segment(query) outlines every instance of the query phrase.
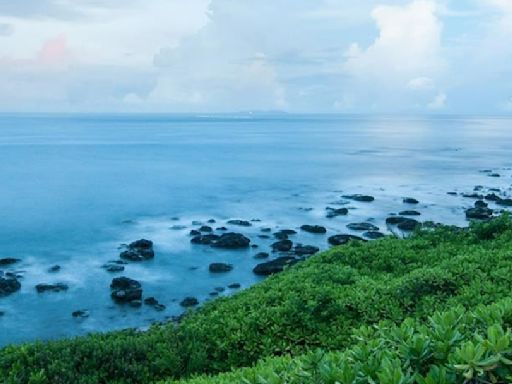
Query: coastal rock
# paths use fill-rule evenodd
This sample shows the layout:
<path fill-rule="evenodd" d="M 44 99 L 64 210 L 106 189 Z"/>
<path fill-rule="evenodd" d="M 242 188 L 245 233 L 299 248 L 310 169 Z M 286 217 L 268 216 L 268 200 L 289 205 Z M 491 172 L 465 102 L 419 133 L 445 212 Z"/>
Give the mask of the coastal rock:
<path fill-rule="evenodd" d="M 336 208 L 326 207 L 327 214 L 326 215 L 327 218 L 334 218 L 338 216 L 346 216 L 348 213 L 349 212 L 347 208 Z"/>
<path fill-rule="evenodd" d="M 67 291 L 69 287 L 65 284 L 61 283 L 50 284 L 44 283 L 40 283 L 35 286 L 35 290 L 36 289 L 38 293 L 51 292 L 58 292 Z"/>
<path fill-rule="evenodd" d="M 343 198 L 360 202 L 372 202 L 376 199 L 373 196 L 361 194 L 353 194 L 351 195 L 346 195 L 342 196 Z"/>
<path fill-rule="evenodd" d="M 225 263 L 211 263 L 209 266 L 209 271 L 212 273 L 224 273 L 233 270 L 233 265 Z"/>
<path fill-rule="evenodd" d="M 207 222 L 207 223 L 212 224 L 216 223 L 216 220 L 214 219 L 209 219 Z"/>
<path fill-rule="evenodd" d="M 301 228 L 303 231 L 316 234 L 325 234 L 327 231 L 325 227 L 318 225 L 302 225 Z"/>
<path fill-rule="evenodd" d="M 227 231 L 228 229 L 228 228 L 223 226 L 221 227 L 217 227 L 216 230 L 219 231 Z"/>
<path fill-rule="evenodd" d="M 410 218 L 403 218 L 403 220 L 397 224 L 397 228 L 403 231 L 412 231 L 421 225 L 418 221 Z"/>
<path fill-rule="evenodd" d="M 207 234 L 205 235 L 201 235 L 193 237 L 190 241 L 191 243 L 195 244 L 206 245 L 210 245 L 219 240 L 220 236 L 213 234 Z"/>
<path fill-rule="evenodd" d="M 61 270 L 61 266 L 59 265 L 55 265 L 51 267 L 48 270 L 49 273 L 55 273 L 60 271 Z"/>
<path fill-rule="evenodd" d="M 291 229 L 283 229 L 274 233 L 274 237 L 279 240 L 284 240 L 288 239 L 288 236 L 293 235 L 295 235 L 297 232 L 295 230 Z"/>
<path fill-rule="evenodd" d="M 124 271 L 125 267 L 122 265 L 121 265 L 114 263 L 107 263 L 102 266 L 102 268 L 109 272 L 113 273 L 120 272 Z"/>
<path fill-rule="evenodd" d="M 228 288 L 233 289 L 237 289 L 241 288 L 241 284 L 239 283 L 231 283 L 233 284 L 229 284 L 228 287 Z"/>
<path fill-rule="evenodd" d="M 285 267 L 294 264 L 298 261 L 293 257 L 288 256 L 284 256 L 275 259 L 271 261 L 259 264 L 252 271 L 257 275 L 266 276 L 277 273 L 282 272 Z"/>
<path fill-rule="evenodd" d="M 11 294 L 17 291 L 21 288 L 21 285 L 19 281 L 14 277 L 0 277 L 0 296 L 6 296 Z"/>
<path fill-rule="evenodd" d="M 209 233 L 214 231 L 213 230 L 212 227 L 205 225 L 204 225 L 199 228 L 200 233 L 201 232 L 205 232 Z"/>
<path fill-rule="evenodd" d="M 351 230 L 358 231 L 378 231 L 379 229 L 380 228 L 370 223 L 364 222 L 360 223 L 351 223 L 347 225 L 347 228 Z"/>
<path fill-rule="evenodd" d="M 199 302 L 197 298 L 193 297 L 185 297 L 180 303 L 181 306 L 186 308 L 195 306 L 199 304 Z"/>
<path fill-rule="evenodd" d="M 484 198 L 484 195 L 476 193 L 463 193 L 462 196 L 466 198 L 470 198 L 474 199 L 481 200 Z"/>
<path fill-rule="evenodd" d="M 485 201 L 481 200 L 477 200 L 474 204 L 474 207 L 477 208 L 487 208 L 488 206 L 488 205 Z"/>
<path fill-rule="evenodd" d="M 291 250 L 293 245 L 293 242 L 287 239 L 283 240 L 281 240 L 276 242 L 271 245 L 272 250 L 276 252 L 287 252 Z"/>
<path fill-rule="evenodd" d="M 484 220 L 489 219 L 492 217 L 493 211 L 492 209 L 486 208 L 471 208 L 467 210 L 466 210 L 465 214 L 467 219 L 471 219 Z"/>
<path fill-rule="evenodd" d="M 378 231 L 368 231 L 362 234 L 366 238 L 373 240 L 379 239 L 386 236 L 384 234 Z"/>
<path fill-rule="evenodd" d="M 228 223 L 226 224 L 241 226 L 245 227 L 249 227 L 252 226 L 251 222 L 244 220 L 230 220 L 226 222 Z"/>
<path fill-rule="evenodd" d="M 187 226 L 183 225 L 174 225 L 169 228 L 169 229 L 174 230 L 183 230 L 187 228 Z"/>
<path fill-rule="evenodd" d="M 72 317 L 77 318 L 86 318 L 90 316 L 90 314 L 88 310 L 79 310 L 72 312 Z"/>
<path fill-rule="evenodd" d="M 134 261 L 143 261 L 148 260 L 154 258 L 153 242 L 149 240 L 144 239 L 140 239 L 131 243 L 127 247 L 127 249 L 120 254 L 120 258 L 125 260 Z"/>
<path fill-rule="evenodd" d="M 350 241 L 365 241 L 364 239 L 358 236 L 347 234 L 339 234 L 337 235 L 329 236 L 328 241 L 330 245 L 337 246 L 346 244 Z"/>
<path fill-rule="evenodd" d="M 12 258 L 8 257 L 10 258 L 0 258 L 0 266 L 6 266 L 14 264 L 20 262 L 21 260 L 16 258 Z"/>
<path fill-rule="evenodd" d="M 215 242 L 211 244 L 212 247 L 229 249 L 234 249 L 247 248 L 250 243 L 250 239 L 241 234 L 237 233 L 225 233 L 220 236 Z"/>
<path fill-rule="evenodd" d="M 200 236 L 201 234 L 201 232 L 197 230 L 194 229 L 190 231 L 189 234 L 191 236 Z"/>
<path fill-rule="evenodd" d="M 319 248 L 315 246 L 307 245 L 296 245 L 293 250 L 293 251 L 298 257 L 312 255 L 318 252 L 319 252 Z"/>
<path fill-rule="evenodd" d="M 403 199 L 403 203 L 408 204 L 419 204 L 419 201 L 417 199 L 409 197 L 407 197 Z"/>
<path fill-rule="evenodd" d="M 262 234 L 258 235 L 258 238 L 263 239 L 268 239 L 271 237 L 268 235 L 264 235 L 266 234 L 260 235 Z"/>
<path fill-rule="evenodd" d="M 266 228 L 261 228 L 261 232 L 267 233 L 271 232 L 272 229 L 268 227 L 264 227 Z"/>
<path fill-rule="evenodd" d="M 420 216 L 421 214 L 420 212 L 413 210 L 407 210 L 399 212 L 399 215 L 404 216 Z"/>
<path fill-rule="evenodd" d="M 260 252 L 255 255 L 254 256 L 255 259 L 264 259 L 269 257 L 270 256 L 269 253 L 265 252 Z"/>
<path fill-rule="evenodd" d="M 504 199 L 500 199 L 496 201 L 496 204 L 501 206 L 510 207 L 512 206 L 512 199 L 508 198 Z"/>
<path fill-rule="evenodd" d="M 494 193 L 490 193 L 492 194 L 488 194 L 484 197 L 482 197 L 486 199 L 484 200 L 492 201 L 496 202 L 502 200 L 500 199 L 502 198 Z"/>
<path fill-rule="evenodd" d="M 143 300 L 144 304 L 152 307 L 156 310 L 158 311 L 162 311 L 166 309 L 166 306 L 158 302 L 158 300 L 153 297 L 149 297 Z"/>
<path fill-rule="evenodd" d="M 141 300 L 142 296 L 142 292 L 141 283 L 133 279 L 125 277 L 119 277 L 113 279 L 110 286 L 112 290 L 111 296 L 113 300 L 119 303 L 128 303 L 137 300 Z"/>

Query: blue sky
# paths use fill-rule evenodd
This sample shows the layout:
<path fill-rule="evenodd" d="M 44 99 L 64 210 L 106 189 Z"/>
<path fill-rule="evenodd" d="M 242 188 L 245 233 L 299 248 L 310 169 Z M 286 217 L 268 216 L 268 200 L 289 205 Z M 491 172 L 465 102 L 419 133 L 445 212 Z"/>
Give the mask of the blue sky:
<path fill-rule="evenodd" d="M 0 0 L 0 111 L 25 112 L 221 112 L 281 110 L 291 112 L 376 113 L 461 113 L 512 114 L 512 0 L 357 0 L 124 0 Z"/>

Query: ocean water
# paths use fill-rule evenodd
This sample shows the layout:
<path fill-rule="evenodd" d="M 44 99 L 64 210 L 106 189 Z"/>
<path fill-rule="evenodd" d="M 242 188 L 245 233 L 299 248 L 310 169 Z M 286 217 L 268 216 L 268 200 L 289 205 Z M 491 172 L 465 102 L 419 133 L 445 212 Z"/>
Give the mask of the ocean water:
<path fill-rule="evenodd" d="M 291 240 L 327 249 L 328 234 L 352 233 L 345 227 L 349 223 L 369 220 L 388 233 L 384 220 L 389 214 L 412 208 L 422 212 L 420 219 L 465 225 L 464 209 L 474 204 L 472 199 L 447 195 L 448 191 L 471 192 L 476 184 L 502 189 L 504 196 L 510 193 L 512 169 L 512 119 L 458 116 L 440 117 L 415 117 L 260 115 L 171 116 L 155 115 L 1 115 L 0 121 L 0 256 L 23 259 L 20 263 L 0 270 L 16 270 L 23 276 L 21 290 L 0 300 L 0 345 L 36 340 L 43 340 L 129 327 L 146 327 L 154 321 L 163 321 L 182 312 L 179 301 L 187 296 L 195 296 L 201 301 L 207 300 L 212 289 L 237 282 L 244 288 L 262 280 L 251 272 L 259 261 L 252 258 L 255 253 L 268 250 L 272 241 L 257 238 L 262 227 L 298 229 L 302 224 L 320 224 L 329 228 L 327 236 L 300 233 Z M 189 230 L 198 227 L 191 222 L 212 219 L 221 227 L 229 219 L 257 219 L 250 228 L 229 228 L 247 235 L 259 248 L 240 251 L 222 251 L 190 243 Z M 154 296 L 168 308 L 161 313 L 150 307 L 134 308 L 113 304 L 109 286 L 112 277 L 121 275 L 137 279 L 143 284 L 144 296 Z M 156 256 L 152 261 L 128 264 L 122 274 L 111 274 L 100 268 L 105 262 L 118 258 L 120 245 L 141 238 L 154 240 Z M 325 207 L 344 203 L 341 194 L 363 193 L 375 196 L 374 203 L 349 202 L 349 216 L 325 219 Z M 70 287 L 67 292 L 38 294 L 34 286 L 43 283 L 64 282 Z M 217 275 L 208 272 L 209 263 L 217 261 L 233 263 L 234 271 Z M 90 318 L 73 319 L 71 311 L 89 309 Z M 416 197 L 421 203 L 413 208 L 402 203 L 402 197 Z M 48 268 L 56 264 L 61 266 L 59 273 L 48 273 Z M 489 177 L 485 169 L 499 173 L 501 177 Z M 227 289 L 221 295 L 234 294 L 234 290 Z M 179 230 L 171 229 L 175 225 L 187 227 Z"/>

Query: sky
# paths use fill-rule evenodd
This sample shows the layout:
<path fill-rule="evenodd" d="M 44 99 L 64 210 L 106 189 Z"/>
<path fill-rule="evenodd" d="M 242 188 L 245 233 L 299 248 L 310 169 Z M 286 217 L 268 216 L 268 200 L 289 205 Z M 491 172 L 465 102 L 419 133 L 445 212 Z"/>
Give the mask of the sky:
<path fill-rule="evenodd" d="M 228 0 L 0 0 L 0 112 L 156 112 L 161 113 L 275 111 L 294 113 L 431 113 L 512 114 L 512 0 Z"/>

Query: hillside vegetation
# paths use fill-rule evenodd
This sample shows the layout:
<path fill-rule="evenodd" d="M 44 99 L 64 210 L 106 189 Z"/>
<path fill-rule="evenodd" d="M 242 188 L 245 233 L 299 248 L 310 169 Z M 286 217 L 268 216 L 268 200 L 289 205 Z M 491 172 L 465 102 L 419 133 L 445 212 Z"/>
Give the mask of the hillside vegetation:
<path fill-rule="evenodd" d="M 0 350 L 0 377 L 3 383 L 146 383 L 161 380 L 176 380 L 199 374 L 226 372 L 238 367 L 249 367 L 264 359 L 257 367 L 213 378 L 198 378 L 194 383 L 219 383 L 232 382 L 255 383 L 418 383 L 423 384 L 464 382 L 461 375 L 471 380 L 482 372 L 495 377 L 486 381 L 467 381 L 507 383 L 508 361 L 506 341 L 499 341 L 499 347 L 490 346 L 498 339 L 509 340 L 511 303 L 502 299 L 510 295 L 512 284 L 512 222 L 507 215 L 486 223 L 473 225 L 470 230 L 448 227 L 422 230 L 406 240 L 387 238 L 367 243 L 353 242 L 317 255 L 234 296 L 213 301 L 185 317 L 178 327 L 172 324 L 152 327 L 148 332 L 127 331 L 99 334 L 67 340 L 12 346 Z M 441 344 L 450 334 L 434 335 L 452 329 L 460 334 L 449 346 Z M 445 313 L 432 316 L 437 310 Z M 494 361 L 498 355 L 505 360 Z"/>

